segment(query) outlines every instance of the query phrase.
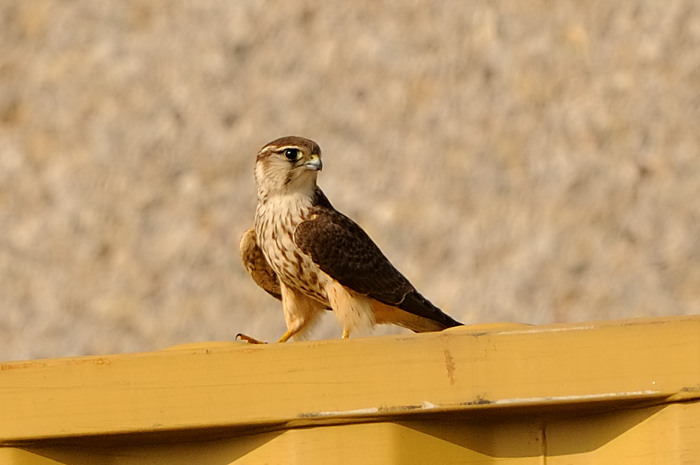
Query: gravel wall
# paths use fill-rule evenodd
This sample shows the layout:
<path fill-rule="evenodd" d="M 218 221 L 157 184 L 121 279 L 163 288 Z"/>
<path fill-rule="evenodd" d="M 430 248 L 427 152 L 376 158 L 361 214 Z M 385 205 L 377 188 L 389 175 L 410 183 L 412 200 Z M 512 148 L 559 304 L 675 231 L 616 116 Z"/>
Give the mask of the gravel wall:
<path fill-rule="evenodd" d="M 238 261 L 239 235 L 253 223 L 255 196 L 252 169 L 258 148 L 281 135 L 301 135 L 317 140 L 325 152 L 320 184 L 336 207 L 360 223 L 411 281 L 439 307 L 467 323 L 514 321 L 532 324 L 700 313 L 700 4 L 696 0 L 632 1 L 352 1 L 77 1 L 4 0 L 0 5 L 0 360 L 153 350 L 193 341 L 231 340 L 238 331 L 272 341 L 285 331 L 280 305 L 253 284 Z M 314 337 L 339 337 L 340 331 L 330 314 Z"/>

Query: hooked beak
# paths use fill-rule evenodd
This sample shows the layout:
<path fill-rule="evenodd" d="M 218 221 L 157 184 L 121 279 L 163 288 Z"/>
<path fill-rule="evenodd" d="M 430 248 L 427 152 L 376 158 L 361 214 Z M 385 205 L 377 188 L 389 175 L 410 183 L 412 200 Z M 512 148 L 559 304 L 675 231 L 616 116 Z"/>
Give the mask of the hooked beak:
<path fill-rule="evenodd" d="M 322 162 L 319 156 L 315 154 L 313 154 L 310 158 L 304 165 L 307 169 L 315 171 L 321 171 L 323 166 Z"/>

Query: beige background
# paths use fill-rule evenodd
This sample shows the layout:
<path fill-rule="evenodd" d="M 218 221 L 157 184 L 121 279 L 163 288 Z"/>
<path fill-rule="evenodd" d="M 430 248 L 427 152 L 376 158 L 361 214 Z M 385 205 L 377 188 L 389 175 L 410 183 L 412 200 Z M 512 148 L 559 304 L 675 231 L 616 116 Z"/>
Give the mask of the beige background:
<path fill-rule="evenodd" d="M 239 331 L 270 340 L 285 330 L 280 305 L 253 284 L 239 263 L 237 248 L 241 233 L 252 225 L 255 199 L 252 171 L 256 152 L 265 142 L 286 134 L 304 135 L 321 143 L 325 156 L 320 183 L 335 206 L 361 224 L 412 282 L 438 306 L 467 323 L 502 321 L 542 323 L 695 313 L 700 309 L 700 4 L 695 0 L 628 1 L 392 1 L 74 1 L 4 0 L 0 5 L 0 360 L 150 350 L 192 341 L 229 340 Z M 331 315 L 316 332 L 316 337 L 339 336 Z"/>

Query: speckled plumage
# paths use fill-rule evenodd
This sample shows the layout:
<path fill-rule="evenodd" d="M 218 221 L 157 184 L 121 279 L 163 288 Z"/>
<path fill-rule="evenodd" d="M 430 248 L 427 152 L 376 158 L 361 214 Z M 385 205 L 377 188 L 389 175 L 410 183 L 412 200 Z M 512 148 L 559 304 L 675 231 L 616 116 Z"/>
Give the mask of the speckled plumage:
<path fill-rule="evenodd" d="M 357 224 L 334 208 L 316 184 L 317 173 L 322 168 L 320 147 L 311 140 L 292 136 L 276 140 L 264 146 L 258 154 L 255 171 L 258 194 L 254 231 L 248 231 L 241 242 L 241 257 L 256 283 L 273 296 L 281 298 L 288 329 L 281 341 L 303 332 L 323 310 L 331 307 L 343 327 L 343 338 L 354 330 L 380 323 L 398 324 L 417 332 L 440 330 L 460 324 L 425 299 L 389 261 L 371 239 Z"/>

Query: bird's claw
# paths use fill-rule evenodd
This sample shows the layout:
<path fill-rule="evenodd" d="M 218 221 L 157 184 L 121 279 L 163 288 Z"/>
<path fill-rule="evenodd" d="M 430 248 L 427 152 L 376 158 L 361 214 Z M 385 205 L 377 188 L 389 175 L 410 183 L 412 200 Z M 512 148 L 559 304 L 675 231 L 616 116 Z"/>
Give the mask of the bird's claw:
<path fill-rule="evenodd" d="M 236 341 L 240 341 L 251 344 L 265 344 L 267 343 L 246 335 L 242 333 L 238 333 L 235 338 Z"/>

